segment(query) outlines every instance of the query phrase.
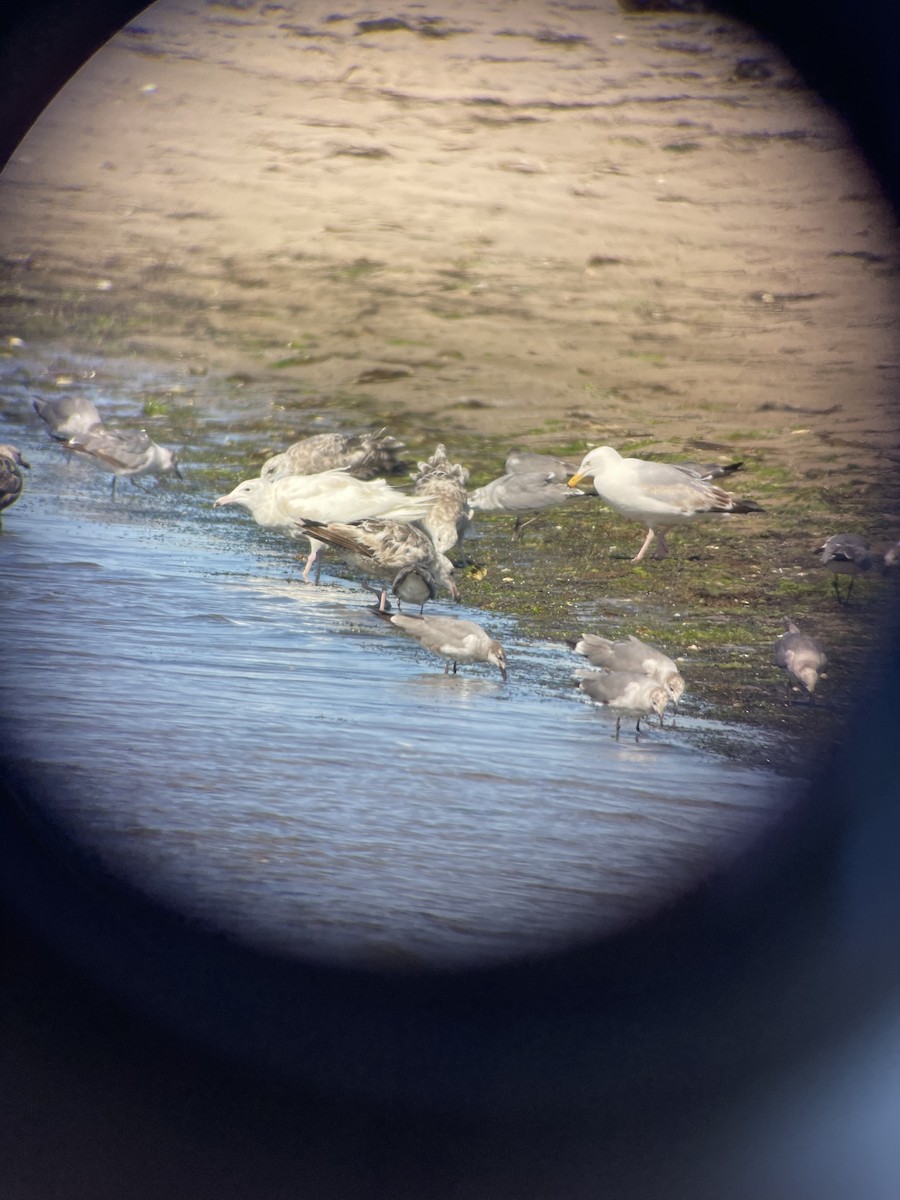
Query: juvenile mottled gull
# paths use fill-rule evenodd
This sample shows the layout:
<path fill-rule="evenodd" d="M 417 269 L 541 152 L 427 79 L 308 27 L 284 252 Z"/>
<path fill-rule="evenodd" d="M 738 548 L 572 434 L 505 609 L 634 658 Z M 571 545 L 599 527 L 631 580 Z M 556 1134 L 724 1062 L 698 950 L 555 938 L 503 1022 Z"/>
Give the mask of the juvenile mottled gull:
<path fill-rule="evenodd" d="M 133 479 L 146 474 L 158 475 L 171 471 L 177 478 L 182 479 L 175 454 L 170 450 L 155 443 L 144 430 L 114 430 L 102 425 L 86 433 L 73 435 L 64 443 L 67 447 L 86 456 L 90 461 L 112 473 L 111 495 L 115 497 L 117 480 L 121 477 Z"/>
<path fill-rule="evenodd" d="M 255 478 L 241 482 L 230 494 L 219 497 L 214 503 L 215 507 L 235 504 L 248 508 L 258 525 L 285 533 L 294 538 L 303 536 L 296 523 L 305 517 L 318 521 L 351 521 L 380 516 L 390 517 L 393 521 L 412 521 L 427 515 L 430 499 L 408 496 L 381 479 L 365 481 L 356 478 L 342 468 L 311 475 L 292 475 L 274 479 Z M 310 552 L 302 574 L 307 579 L 323 543 L 310 538 Z"/>
<path fill-rule="evenodd" d="M 594 448 L 584 458 L 577 472 L 569 480 L 570 487 L 576 485 L 585 477 L 592 477 L 599 497 L 626 518 L 639 521 L 649 528 L 640 552 L 630 561 L 640 563 L 657 533 L 659 538 L 657 557 L 664 557 L 669 552 L 662 531 L 665 526 L 689 523 L 704 517 L 763 511 L 755 502 L 741 499 L 671 464 L 621 457 L 613 447 Z"/>
<path fill-rule="evenodd" d="M 670 697 L 667 689 L 655 680 L 639 671 L 613 671 L 607 673 L 585 676 L 579 682 L 579 687 L 596 703 L 612 710 L 616 715 L 616 725 L 615 738 L 619 737 L 622 716 L 636 716 L 636 733 L 640 733 L 640 720 L 652 711 L 657 712 L 661 723 Z"/>
<path fill-rule="evenodd" d="M 76 396 L 62 396 L 48 399 L 33 399 L 33 406 L 36 412 L 47 425 L 51 436 L 57 440 L 68 441 L 71 437 L 90 433 L 102 425 L 100 414 L 93 403 L 84 397 Z"/>
<path fill-rule="evenodd" d="M 421 523 L 439 550 L 445 553 L 462 541 L 470 521 L 467 500 L 468 470 L 461 465 L 450 462 L 443 444 L 439 444 L 429 460 L 417 462 L 417 471 L 413 476 L 416 494 L 433 498 L 433 503 Z"/>
<path fill-rule="evenodd" d="M 832 535 L 820 546 L 814 552 L 820 555 L 820 563 L 832 574 L 832 584 L 839 603 L 845 606 L 848 602 L 854 585 L 856 575 L 867 571 L 877 563 L 877 556 L 870 552 L 868 542 L 857 534 L 850 533 Z M 837 577 L 842 574 L 851 576 L 846 595 L 842 597 Z"/>
<path fill-rule="evenodd" d="M 565 482 L 576 470 L 576 464 L 567 460 L 563 460 L 551 455 L 513 449 L 509 452 L 505 461 L 505 470 L 506 474 L 529 473 L 541 473 L 551 476 L 558 481 Z"/>
<path fill-rule="evenodd" d="M 353 522 L 324 522 L 308 519 L 298 521 L 298 529 L 302 534 L 336 548 L 346 562 L 365 575 L 390 581 L 406 566 L 421 566 L 431 575 L 436 585 L 447 590 L 454 599 L 458 599 L 458 590 L 453 579 L 454 567 L 448 558 L 436 548 L 428 535 L 415 525 L 389 519 L 375 518 Z"/>
<path fill-rule="evenodd" d="M 294 443 L 286 451 L 267 460 L 260 473 L 263 478 L 272 479 L 293 474 L 306 475 L 317 474 L 333 469 L 344 467 L 356 478 L 370 480 L 378 476 L 392 473 L 400 469 L 399 453 L 404 449 L 403 443 L 386 434 L 386 430 L 382 429 L 374 433 L 357 434 L 325 433 L 311 436 Z"/>
<path fill-rule="evenodd" d="M 524 526 L 534 519 L 522 520 L 526 514 L 536 514 L 585 494 L 555 478 L 552 474 L 540 471 L 505 474 L 470 493 L 468 499 L 469 507 L 474 511 L 484 512 L 503 511 L 517 514 L 512 537 L 517 538 Z"/>
<path fill-rule="evenodd" d="M 594 666 L 613 671 L 626 671 L 643 673 L 665 687 L 674 705 L 678 703 L 685 689 L 685 681 L 674 661 L 657 648 L 630 634 L 626 640 L 613 641 L 596 634 L 584 634 L 578 639 L 569 643 L 576 653 L 583 655 Z"/>
<path fill-rule="evenodd" d="M 28 469 L 30 465 L 22 456 L 17 448 L 8 444 L 0 444 L 0 512 L 15 503 L 21 494 L 24 483 L 21 468 Z"/>
<path fill-rule="evenodd" d="M 810 636 L 802 633 L 793 621 L 787 620 L 787 631 L 776 640 L 774 648 L 774 660 L 777 666 L 787 670 L 789 688 L 791 676 L 803 684 L 810 696 L 811 701 L 820 674 L 826 665 L 827 659 L 821 644 Z"/>
<path fill-rule="evenodd" d="M 497 666 L 504 681 L 508 678 L 504 648 L 480 626 L 472 621 L 448 616 L 415 616 L 403 614 L 378 613 L 380 617 L 420 642 L 423 647 L 441 656 L 446 660 L 444 674 L 449 673 L 452 663 L 452 672 L 456 675 L 458 663 L 484 662 Z"/>

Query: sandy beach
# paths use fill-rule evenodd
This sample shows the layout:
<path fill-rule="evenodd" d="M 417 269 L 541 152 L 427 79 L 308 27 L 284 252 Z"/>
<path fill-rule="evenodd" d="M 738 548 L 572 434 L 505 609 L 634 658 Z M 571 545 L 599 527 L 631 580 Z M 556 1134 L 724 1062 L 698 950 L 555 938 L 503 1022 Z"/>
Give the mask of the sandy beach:
<path fill-rule="evenodd" d="M 51 288 L 108 322 L 75 336 L 81 350 L 180 361 L 193 373 L 246 373 L 318 392 L 325 406 L 344 395 L 374 394 L 382 407 L 437 416 L 444 427 L 553 442 L 646 440 L 647 450 L 739 437 L 742 453 L 764 449 L 796 467 L 824 449 L 838 465 L 848 457 L 879 470 L 894 438 L 895 230 L 876 183 L 841 124 L 754 32 L 715 15 L 624 15 L 612 0 L 593 6 L 506 2 L 397 10 L 383 3 L 336 15 L 328 3 L 203 5 L 164 1 L 148 9 L 84 68 L 47 111 L 9 164 L 0 194 L 4 265 L 10 289 Z M 28 322 L 9 331 L 30 340 Z"/>

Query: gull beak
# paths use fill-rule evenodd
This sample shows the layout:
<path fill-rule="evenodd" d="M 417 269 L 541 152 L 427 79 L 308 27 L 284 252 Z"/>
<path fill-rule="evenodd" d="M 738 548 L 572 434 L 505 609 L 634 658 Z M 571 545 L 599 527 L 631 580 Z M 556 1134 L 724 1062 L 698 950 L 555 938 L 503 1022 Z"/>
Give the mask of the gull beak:
<path fill-rule="evenodd" d="M 225 495 L 218 498 L 214 501 L 213 507 L 219 507 L 231 503 L 230 495 Z"/>
<path fill-rule="evenodd" d="M 577 472 L 567 480 L 567 486 L 574 487 L 584 478 L 584 473 Z"/>
<path fill-rule="evenodd" d="M 499 664 L 499 668 L 501 676 L 501 679 L 505 682 L 507 679 L 507 670 L 504 664 Z"/>
<path fill-rule="evenodd" d="M 178 480 L 183 481 L 184 477 L 177 463 L 174 460 L 172 466 L 173 472 Z"/>

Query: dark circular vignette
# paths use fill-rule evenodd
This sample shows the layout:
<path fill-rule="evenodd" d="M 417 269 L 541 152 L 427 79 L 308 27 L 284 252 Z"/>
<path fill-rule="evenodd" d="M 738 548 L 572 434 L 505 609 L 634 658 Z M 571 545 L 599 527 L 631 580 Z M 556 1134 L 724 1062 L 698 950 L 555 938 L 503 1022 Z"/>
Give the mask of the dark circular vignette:
<path fill-rule="evenodd" d="M 842 759 L 829 756 L 798 817 L 733 874 L 630 933 L 555 958 L 465 974 L 377 975 L 268 958 L 197 928 L 101 875 L 41 825 L 29 800 L 40 795 L 41 782 L 3 771 L 0 846 L 4 947 L 12 978 L 2 1010 L 30 1046 L 40 1030 L 62 1054 L 82 1037 L 121 1057 L 121 1069 L 162 1085 L 163 1062 L 189 1076 L 213 1126 L 286 1132 L 288 1103 L 319 1124 L 326 1122 L 316 1096 L 354 1106 L 356 1138 L 383 1137 L 384 1177 L 399 1171 L 390 1195 L 420 1194 L 394 1159 L 450 1151 L 447 1132 L 422 1134 L 427 1112 L 449 1121 L 539 1122 L 591 1111 L 620 1156 L 626 1184 L 636 1166 L 623 1158 L 677 1140 L 692 1123 L 711 1119 L 723 1097 L 758 1079 L 775 1085 L 788 1062 L 816 1054 L 897 997 L 900 969 L 896 948 L 900 916 L 898 760 L 900 638 L 896 624 L 884 635 L 890 654 L 847 739 Z M 780 44 L 811 85 L 849 121 L 896 211 L 900 198 L 900 76 L 896 71 L 898 18 L 884 0 L 851 14 L 842 0 L 735 0 L 719 8 L 749 22 Z M 133 0 L 33 0 L 7 12 L 0 25 L 0 162 L 82 61 L 145 7 Z M 244 1100 L 242 1087 L 267 1090 L 271 1104 Z M 403 1142 L 414 1127 L 421 1139 L 414 1151 Z M 421 1115 L 398 1127 L 401 1112 Z"/>

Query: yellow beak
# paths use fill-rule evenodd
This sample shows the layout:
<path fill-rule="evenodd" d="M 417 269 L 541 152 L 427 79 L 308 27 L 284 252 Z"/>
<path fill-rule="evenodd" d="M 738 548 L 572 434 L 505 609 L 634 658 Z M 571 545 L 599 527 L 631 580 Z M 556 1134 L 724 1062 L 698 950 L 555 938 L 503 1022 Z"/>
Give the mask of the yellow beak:
<path fill-rule="evenodd" d="M 568 479 L 567 486 L 571 487 L 575 487 L 585 476 L 581 473 L 576 473 Z"/>

